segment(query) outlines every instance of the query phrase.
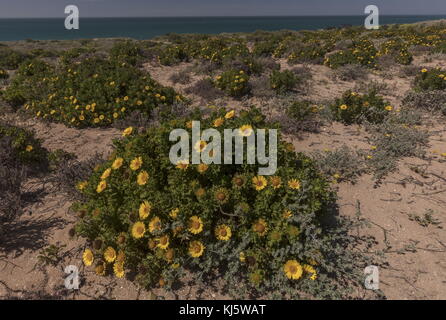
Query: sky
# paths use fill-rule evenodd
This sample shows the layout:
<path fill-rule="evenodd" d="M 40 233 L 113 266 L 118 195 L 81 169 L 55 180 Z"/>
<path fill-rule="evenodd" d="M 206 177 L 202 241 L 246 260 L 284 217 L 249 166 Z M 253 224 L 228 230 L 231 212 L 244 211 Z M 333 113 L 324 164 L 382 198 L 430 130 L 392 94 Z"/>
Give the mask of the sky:
<path fill-rule="evenodd" d="M 429 15 L 433 14 L 446 15 L 446 0 L 220 0 L 78 0 L 0 0 L 0 18 L 15 18 L 19 17 L 28 18 L 65 17 L 64 10 L 65 6 L 71 4 L 79 6 L 80 17 L 143 17 L 208 16 L 275 16 L 286 15 L 290 16 L 311 15 L 364 15 L 364 8 L 371 4 L 379 6 L 381 15 Z"/>

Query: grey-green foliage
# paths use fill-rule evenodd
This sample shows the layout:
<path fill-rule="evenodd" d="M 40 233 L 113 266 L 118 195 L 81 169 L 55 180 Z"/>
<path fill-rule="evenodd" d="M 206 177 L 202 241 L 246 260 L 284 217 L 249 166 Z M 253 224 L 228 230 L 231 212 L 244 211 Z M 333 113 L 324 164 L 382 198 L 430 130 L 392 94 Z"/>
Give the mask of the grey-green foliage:
<path fill-rule="evenodd" d="M 372 158 L 368 160 L 369 165 L 378 181 L 396 168 L 398 160 L 404 157 L 423 157 L 425 153 L 423 147 L 427 144 L 429 135 L 428 132 L 417 127 L 420 120 L 416 113 L 412 113 L 409 111 L 405 111 L 400 115 L 390 117 L 381 124 L 372 125 L 368 125 L 367 129 L 370 134 L 370 143 L 377 148 L 372 153 Z"/>
<path fill-rule="evenodd" d="M 361 154 L 345 145 L 343 146 L 332 151 L 320 152 L 322 151 L 315 152 L 312 156 L 315 160 L 320 171 L 326 175 L 334 178 L 338 181 L 344 181 L 355 182 L 360 175 L 365 172 L 365 164 Z"/>

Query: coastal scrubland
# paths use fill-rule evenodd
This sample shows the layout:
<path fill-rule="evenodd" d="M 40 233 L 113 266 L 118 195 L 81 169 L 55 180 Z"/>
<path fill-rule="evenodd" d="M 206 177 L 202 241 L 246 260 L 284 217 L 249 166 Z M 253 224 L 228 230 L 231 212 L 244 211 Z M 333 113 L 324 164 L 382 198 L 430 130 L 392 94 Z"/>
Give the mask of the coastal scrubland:
<path fill-rule="evenodd" d="M 105 39 L 0 42 L 0 224 L 0 295 L 4 298 L 46 299 L 168 299 L 276 298 L 280 299 L 446 299 L 446 205 L 446 21 L 413 24 L 383 26 L 378 30 L 350 27 L 313 31 L 259 31 L 247 34 L 170 34 L 149 40 Z M 258 176 L 259 165 L 172 164 L 169 160 L 169 133 L 178 127 L 190 131 L 193 121 L 200 121 L 202 129 L 239 129 L 243 136 L 256 129 L 279 129 L 278 167 L 274 176 Z M 64 288 L 64 268 L 69 265 L 78 266 L 82 280 L 79 291 Z M 364 267 L 379 266 L 380 290 L 367 290 L 364 286 Z M 194 147 L 206 151 L 205 141 Z"/>

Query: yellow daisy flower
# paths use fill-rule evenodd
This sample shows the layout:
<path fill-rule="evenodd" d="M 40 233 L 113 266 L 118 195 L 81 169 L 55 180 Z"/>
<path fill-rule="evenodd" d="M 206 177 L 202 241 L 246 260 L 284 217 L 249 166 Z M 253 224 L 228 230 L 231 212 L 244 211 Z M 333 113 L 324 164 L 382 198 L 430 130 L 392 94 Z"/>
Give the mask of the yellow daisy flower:
<path fill-rule="evenodd" d="M 193 258 L 197 258 L 201 256 L 203 254 L 205 247 L 200 241 L 192 241 L 189 246 L 189 253 Z"/>
<path fill-rule="evenodd" d="M 94 260 L 94 256 L 92 251 L 90 249 L 86 249 L 83 254 L 82 259 L 83 257 L 83 263 L 87 266 L 91 266 Z"/>
<path fill-rule="evenodd" d="M 291 210 L 287 210 L 289 209 L 285 210 L 282 216 L 284 217 L 282 218 L 289 219 L 291 217 L 292 217 L 293 214 L 292 214 Z"/>
<path fill-rule="evenodd" d="M 117 170 L 122 166 L 123 162 L 123 158 L 119 158 L 121 157 L 115 159 L 112 165 L 112 169 L 115 170 Z"/>
<path fill-rule="evenodd" d="M 121 278 L 123 278 L 125 275 L 124 264 L 121 262 L 115 262 L 113 266 L 113 270 L 116 277 Z"/>
<path fill-rule="evenodd" d="M 139 210 L 139 215 L 140 219 L 144 220 L 145 219 L 149 216 L 151 211 L 152 207 L 151 203 L 147 201 L 143 201 L 145 202 L 141 203 Z"/>
<path fill-rule="evenodd" d="M 300 181 L 296 179 L 290 179 L 292 180 L 288 181 L 288 186 L 292 189 L 297 190 L 301 188 Z"/>
<path fill-rule="evenodd" d="M 230 119 L 234 117 L 235 113 L 235 112 L 233 109 L 231 112 L 230 110 L 227 114 L 226 112 L 225 119 Z"/>
<path fill-rule="evenodd" d="M 104 258 L 107 262 L 111 263 L 115 261 L 116 259 L 116 252 L 114 248 L 112 247 L 107 247 L 105 251 L 104 252 Z"/>
<path fill-rule="evenodd" d="M 208 171 L 206 170 L 210 167 L 206 164 L 202 163 L 197 166 L 197 171 L 202 174 L 203 173 L 206 171 Z"/>
<path fill-rule="evenodd" d="M 168 235 L 164 235 L 157 239 L 158 241 L 157 247 L 161 249 L 166 250 L 168 248 L 169 244 L 169 237 Z"/>
<path fill-rule="evenodd" d="M 213 123 L 214 127 L 219 127 L 224 124 L 224 119 L 220 117 L 216 119 L 215 119 Z"/>
<path fill-rule="evenodd" d="M 156 231 L 162 230 L 161 229 L 161 221 L 159 217 L 153 217 L 149 223 L 149 232 L 152 233 Z"/>
<path fill-rule="evenodd" d="M 285 264 L 283 269 L 286 276 L 290 279 L 297 280 L 301 277 L 303 273 L 303 269 L 300 263 L 295 260 L 288 260 Z"/>
<path fill-rule="evenodd" d="M 311 274 L 310 279 L 314 281 L 315 280 L 317 279 L 317 273 L 313 266 L 306 264 L 304 264 L 303 267 L 303 271 L 307 272 L 305 273 L 309 273 Z"/>
<path fill-rule="evenodd" d="M 256 176 L 258 177 L 253 177 L 252 181 L 253 183 L 254 188 L 258 191 L 260 191 L 264 189 L 267 185 L 267 181 L 265 177 L 263 176 Z"/>
<path fill-rule="evenodd" d="M 105 170 L 101 176 L 101 180 L 105 180 L 110 176 L 111 172 L 111 168 L 109 168 Z"/>
<path fill-rule="evenodd" d="M 27 145 L 25 150 L 28 152 L 31 152 L 33 150 L 33 146 L 31 145 Z"/>
<path fill-rule="evenodd" d="M 276 189 L 280 188 L 282 184 L 281 178 L 277 176 L 273 176 L 271 177 L 270 178 L 270 182 L 273 188 Z"/>
<path fill-rule="evenodd" d="M 133 131 L 133 127 L 129 127 L 127 128 L 123 131 L 122 136 L 125 137 L 131 135 Z"/>
<path fill-rule="evenodd" d="M 344 104 L 345 105 L 341 105 L 339 108 L 342 110 L 344 110 L 348 109 L 348 106 Z"/>
<path fill-rule="evenodd" d="M 207 144 L 205 141 L 201 140 L 199 142 L 198 140 L 194 147 L 194 149 L 198 152 L 202 152 L 206 148 Z"/>
<path fill-rule="evenodd" d="M 145 224 L 142 222 L 139 221 L 133 224 L 131 232 L 132 232 L 132 236 L 136 239 L 139 239 L 143 237 L 146 231 Z"/>
<path fill-rule="evenodd" d="M 260 236 L 265 236 L 268 230 L 267 224 L 265 220 L 263 219 L 258 219 L 253 225 L 252 227 L 253 231 L 257 233 Z"/>
<path fill-rule="evenodd" d="M 180 208 L 174 208 L 176 209 L 172 209 L 169 214 L 169 215 L 172 219 L 176 219 L 178 215 L 180 210 L 178 209 Z"/>
<path fill-rule="evenodd" d="M 226 241 L 230 239 L 232 235 L 231 228 L 228 226 L 224 224 L 222 225 L 220 225 L 215 228 L 215 235 L 217 239 L 222 241 Z"/>
<path fill-rule="evenodd" d="M 104 276 L 106 272 L 106 264 L 104 262 L 100 262 L 102 263 L 97 264 L 95 268 L 95 272 L 97 275 Z"/>
<path fill-rule="evenodd" d="M 186 170 L 189 166 L 189 161 L 187 160 L 181 160 L 177 162 L 176 168 L 180 169 L 181 170 Z"/>
<path fill-rule="evenodd" d="M 119 250 L 116 258 L 116 261 L 119 262 L 123 263 L 125 260 L 125 252 L 123 250 Z"/>
<path fill-rule="evenodd" d="M 135 171 L 141 168 L 141 167 L 143 163 L 142 157 L 138 157 L 134 159 L 133 159 L 130 164 L 130 169 L 134 171 Z"/>
<path fill-rule="evenodd" d="M 251 125 L 243 125 L 243 126 L 239 128 L 239 134 L 244 137 L 247 137 L 252 135 L 253 131 L 253 129 Z"/>
<path fill-rule="evenodd" d="M 149 174 L 145 171 L 144 170 L 140 172 L 137 177 L 137 184 L 141 186 L 145 185 L 147 183 L 149 176 Z"/>
<path fill-rule="evenodd" d="M 101 180 L 103 181 L 100 181 L 96 189 L 97 193 L 101 193 L 102 192 L 106 189 L 107 185 L 106 181 L 105 180 Z"/>
<path fill-rule="evenodd" d="M 192 216 L 189 220 L 188 230 L 192 233 L 194 234 L 198 234 L 202 232 L 203 230 L 203 224 L 201 218 L 200 218 L 197 216 Z"/>

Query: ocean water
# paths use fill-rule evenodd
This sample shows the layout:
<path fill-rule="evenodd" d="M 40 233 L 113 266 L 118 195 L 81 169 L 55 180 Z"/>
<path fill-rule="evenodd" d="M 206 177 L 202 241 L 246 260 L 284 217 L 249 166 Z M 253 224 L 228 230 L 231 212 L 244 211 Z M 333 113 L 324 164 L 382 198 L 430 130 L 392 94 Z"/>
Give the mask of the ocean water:
<path fill-rule="evenodd" d="M 270 31 L 287 29 L 292 30 L 311 30 L 348 25 L 364 25 L 365 16 L 297 16 L 293 17 L 201 17 L 155 18 L 80 18 L 80 30 L 66 30 L 64 26 L 64 18 L 42 19 L 0 19 L 0 41 L 9 41 L 31 39 L 35 40 L 104 38 L 115 37 L 128 37 L 138 39 L 148 39 L 168 33 L 205 33 L 214 34 L 226 32 L 252 32 L 258 30 L 265 30 Z M 446 16 L 389 16 L 380 16 L 380 24 L 409 23 L 446 18 Z"/>

